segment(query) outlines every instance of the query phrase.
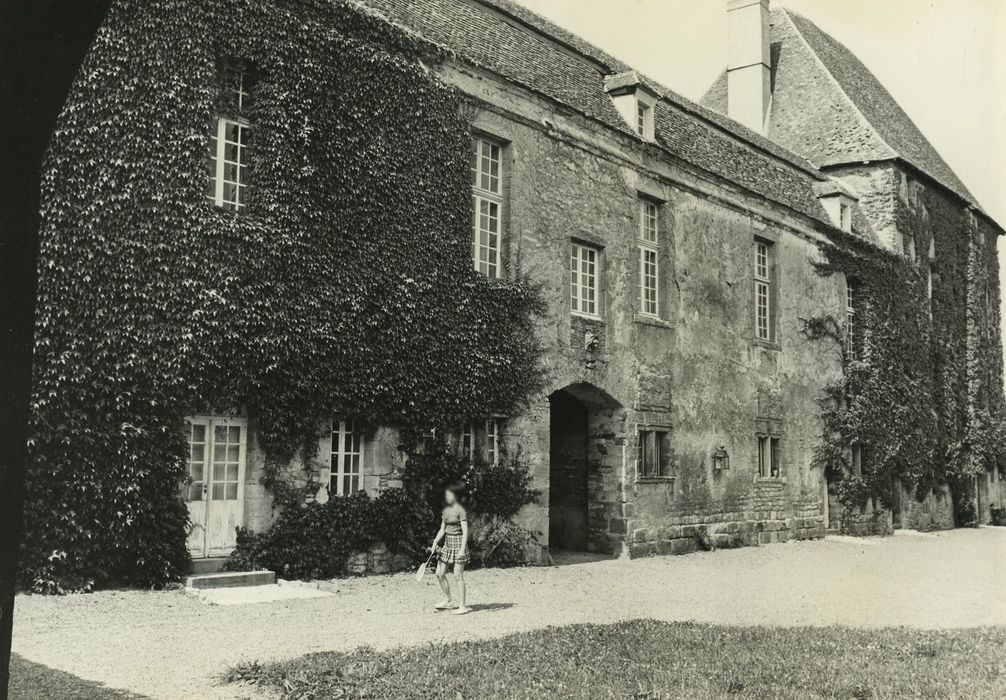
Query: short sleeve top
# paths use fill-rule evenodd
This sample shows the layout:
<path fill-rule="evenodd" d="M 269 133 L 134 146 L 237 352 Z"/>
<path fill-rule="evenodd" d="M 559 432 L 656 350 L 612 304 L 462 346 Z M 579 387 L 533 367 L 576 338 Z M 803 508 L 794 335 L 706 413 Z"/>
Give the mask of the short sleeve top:
<path fill-rule="evenodd" d="M 442 516 L 445 527 L 445 533 L 448 535 L 462 535 L 461 521 L 467 521 L 467 514 L 463 507 L 456 505 L 450 506 L 444 508 Z"/>

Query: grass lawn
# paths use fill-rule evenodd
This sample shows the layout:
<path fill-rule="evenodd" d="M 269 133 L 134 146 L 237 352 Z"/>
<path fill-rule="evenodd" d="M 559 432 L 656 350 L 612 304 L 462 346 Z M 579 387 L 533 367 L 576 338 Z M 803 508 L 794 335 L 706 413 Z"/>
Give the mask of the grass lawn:
<path fill-rule="evenodd" d="M 287 699 L 422 697 L 454 700 L 484 698 L 632 698 L 651 700 L 666 698 L 842 698 L 865 700 L 888 698 L 1006 698 L 1006 627 L 934 632 L 905 629 L 861 630 L 842 628 L 742 628 L 641 620 L 611 625 L 581 625 L 552 628 L 485 641 L 471 641 L 377 652 L 364 648 L 352 653 L 314 653 L 289 662 L 264 665 L 246 664 L 232 670 L 226 680 L 252 682 L 278 691 Z"/>
<path fill-rule="evenodd" d="M 11 700 L 135 700 L 142 700 L 141 696 L 122 691 L 107 688 L 100 684 L 84 680 L 74 675 L 23 659 L 15 654 L 11 656 L 9 694 Z"/>

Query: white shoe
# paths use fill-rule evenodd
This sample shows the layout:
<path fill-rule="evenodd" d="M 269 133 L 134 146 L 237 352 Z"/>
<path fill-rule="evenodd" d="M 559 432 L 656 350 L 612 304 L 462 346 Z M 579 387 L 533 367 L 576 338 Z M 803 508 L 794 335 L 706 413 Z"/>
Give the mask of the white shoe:
<path fill-rule="evenodd" d="M 467 607 L 459 607 L 453 611 L 453 615 L 463 615 L 471 612 L 471 608 Z"/>

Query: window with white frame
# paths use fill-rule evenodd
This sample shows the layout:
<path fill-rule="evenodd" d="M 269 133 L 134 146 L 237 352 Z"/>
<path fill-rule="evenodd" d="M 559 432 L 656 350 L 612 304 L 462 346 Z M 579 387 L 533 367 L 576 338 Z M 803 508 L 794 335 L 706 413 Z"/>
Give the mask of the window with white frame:
<path fill-rule="evenodd" d="M 348 495 L 362 490 L 362 470 L 364 454 L 364 444 L 363 437 L 353 420 L 341 420 L 337 419 L 333 421 L 331 436 L 331 460 L 329 492 L 338 495 Z"/>
<path fill-rule="evenodd" d="M 478 423 L 470 423 L 463 429 L 461 437 L 461 445 L 463 453 L 470 459 L 474 459 L 477 453 L 488 464 L 496 464 L 500 456 L 501 419 L 494 417 Z"/>
<path fill-rule="evenodd" d="M 647 141 L 653 141 L 655 137 L 655 113 L 654 111 L 655 99 L 645 92 L 641 90 L 637 90 L 635 94 L 636 99 L 635 110 L 635 124 L 633 125 L 637 134 Z"/>
<path fill-rule="evenodd" d="M 757 458 L 758 476 L 762 478 L 778 478 L 782 476 L 781 459 L 781 440 L 779 437 L 759 434 L 757 437 Z"/>
<path fill-rule="evenodd" d="M 848 359 L 853 361 L 857 359 L 856 336 L 856 325 L 855 321 L 856 311 L 856 288 L 853 282 L 847 280 L 846 287 L 846 312 L 845 337 L 846 355 Z"/>
<path fill-rule="evenodd" d="M 596 248 L 579 243 L 571 242 L 570 277 L 571 309 L 576 314 L 595 316 L 600 316 L 598 300 L 598 270 L 600 251 Z"/>
<path fill-rule="evenodd" d="M 851 232 L 852 228 L 852 208 L 850 204 L 843 202 L 839 203 L 840 225 L 842 231 Z"/>
<path fill-rule="evenodd" d="M 667 430 L 653 429 L 640 429 L 638 435 L 638 448 L 639 452 L 638 467 L 638 476 L 642 478 L 649 478 L 666 477 L 670 475 L 670 434 Z"/>
<path fill-rule="evenodd" d="M 246 204 L 247 196 L 249 158 L 248 153 L 250 123 L 242 116 L 249 103 L 249 78 L 247 72 L 232 65 L 224 67 L 224 91 L 227 104 L 233 111 L 227 115 L 218 115 L 211 134 L 210 143 L 210 162 L 207 198 L 218 207 L 239 212 Z"/>
<path fill-rule="evenodd" d="M 659 208 L 655 203 L 643 200 L 641 204 L 639 243 L 640 307 L 642 313 L 651 316 L 657 316 L 659 312 Z"/>
<path fill-rule="evenodd" d="M 473 192 L 473 262 L 475 269 L 490 278 L 498 278 L 501 273 L 501 253 L 502 191 L 502 146 L 498 143 L 482 137 L 473 137 L 472 142 L 471 177 Z"/>
<path fill-rule="evenodd" d="M 772 315 L 771 244 L 757 239 L 754 244 L 754 285 L 755 307 L 755 337 L 760 340 L 772 341 Z"/>

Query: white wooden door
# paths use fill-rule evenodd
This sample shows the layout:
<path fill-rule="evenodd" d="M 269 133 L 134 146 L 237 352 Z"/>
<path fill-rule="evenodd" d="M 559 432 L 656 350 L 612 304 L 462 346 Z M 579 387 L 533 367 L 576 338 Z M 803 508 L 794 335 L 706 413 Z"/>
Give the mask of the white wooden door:
<path fill-rule="evenodd" d="M 188 548 L 194 558 L 224 556 L 230 553 L 236 545 L 236 530 L 243 522 L 244 483 L 246 459 L 247 423 L 245 419 L 236 417 L 198 416 L 187 420 L 189 443 L 189 474 L 191 482 L 186 489 L 186 499 L 192 525 L 188 540 Z"/>

